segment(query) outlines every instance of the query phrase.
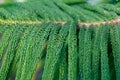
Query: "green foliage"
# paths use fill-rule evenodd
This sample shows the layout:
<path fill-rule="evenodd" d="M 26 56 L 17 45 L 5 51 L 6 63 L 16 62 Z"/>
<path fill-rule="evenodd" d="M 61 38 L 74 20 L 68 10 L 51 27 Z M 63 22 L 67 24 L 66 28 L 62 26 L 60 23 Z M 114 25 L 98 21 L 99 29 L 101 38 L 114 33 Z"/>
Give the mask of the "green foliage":
<path fill-rule="evenodd" d="M 57 80 L 55 79 L 62 80 L 80 80 L 78 79 L 87 80 L 93 80 L 91 79 L 100 80 L 98 79 L 106 80 L 115 79 L 119 80 L 119 36 L 119 25 L 114 26 L 116 27 L 107 28 L 111 26 L 107 25 L 102 25 L 94 27 L 92 25 L 87 28 L 83 25 L 78 31 L 75 23 L 71 22 L 69 22 L 62 26 L 58 24 L 48 23 L 43 23 L 40 25 L 15 25 L 7 26 L 4 28 L 5 32 L 1 30 L 2 36 L 2 40 L 0 41 L 1 45 L 1 54 L 0 79 L 3 80 L 8 80 L 16 73 L 15 80 L 25 80 L 36 79 L 37 75 L 41 78 L 38 79 L 47 80 Z M 44 67 L 43 73 L 41 74 L 37 73 L 43 68 Z M 41 60 L 44 64 L 38 64 Z M 110 46 L 110 42 L 107 41 L 111 41 L 112 46 L 111 44 Z M 38 65 L 42 65 L 40 66 L 38 70 Z M 113 55 L 111 53 L 112 50 L 113 51 Z M 115 71 L 113 71 L 113 70 L 115 66 Z M 112 60 L 112 55 L 114 58 Z M 110 29 L 110 34 L 109 32 Z M 113 63 L 110 62 L 115 62 Z"/>
<path fill-rule="evenodd" d="M 119 17 L 120 13 L 120 3 L 116 4 L 108 3 L 110 1 L 106 0 L 107 4 L 101 3 L 103 4 L 94 5 L 86 3 L 86 0 L 64 0 L 66 1 L 58 0 L 28 0 L 27 2 L 21 3 L 15 3 L 1 4 L 0 7 L 0 80 L 119 80 L 120 78 L 120 25 L 114 22 L 110 21 Z M 105 21 L 109 21 L 108 22 L 113 25 L 107 25 Z M 99 25 L 99 23 L 103 23 L 103 25 Z"/>
<path fill-rule="evenodd" d="M 92 39 L 91 41 L 92 37 L 91 39 L 92 35 L 92 27 L 91 26 L 85 31 L 84 42 L 84 47 L 83 60 L 83 80 L 92 80 L 91 67 L 91 62 L 92 48 Z"/>
<path fill-rule="evenodd" d="M 76 78 L 77 74 L 77 40 L 76 33 L 76 29 L 75 25 L 71 24 L 70 25 L 70 26 L 68 38 L 68 80 L 76 80 L 77 76 Z"/>
<path fill-rule="evenodd" d="M 100 55 L 100 34 L 101 36 L 100 32 L 101 34 L 100 29 L 102 28 L 98 27 L 96 29 L 95 27 L 95 32 L 93 41 L 93 45 L 92 56 L 92 79 L 94 80 L 98 80 L 99 78 L 99 69 Z"/>
<path fill-rule="evenodd" d="M 12 33 L 13 33 L 14 28 L 13 27 L 9 27 L 11 28 L 6 29 L 2 37 L 2 39 L 0 43 L 0 59 L 2 59 L 3 54 L 6 53 L 6 49 L 9 41 Z"/>
<path fill-rule="evenodd" d="M 59 64 L 59 80 L 67 80 L 68 79 L 67 76 L 68 72 L 67 68 L 68 66 L 66 58 L 67 58 L 67 44 L 64 44 L 64 46 L 61 52 L 60 60 L 61 58 L 61 60 Z"/>
<path fill-rule="evenodd" d="M 51 32 L 50 35 L 48 42 L 47 51 L 47 53 L 51 51 L 51 47 L 52 48 L 55 46 L 53 45 L 57 39 L 58 34 L 59 32 L 60 26 L 55 25 L 55 27 L 53 27 Z M 50 54 L 46 54 L 45 63 L 44 68 L 44 72 L 42 77 L 45 78 L 47 78 L 47 74 L 46 76 L 48 69 L 49 71 L 49 65 L 52 58 L 51 59 L 52 53 L 48 53 Z"/>
<path fill-rule="evenodd" d="M 120 45 L 119 41 L 120 37 L 119 32 L 120 34 L 119 26 L 117 23 L 113 29 L 112 27 L 110 31 L 111 41 L 112 46 L 113 52 L 112 50 L 114 58 L 114 62 L 116 74 L 116 80 L 119 80 L 120 78 L 120 63 L 119 65 L 120 61 L 119 63 L 120 59 L 119 61 L 120 57 L 120 52 L 119 54 L 120 50 L 119 48 L 120 48 L 119 44 Z"/>
<path fill-rule="evenodd" d="M 78 46 L 79 52 L 78 56 L 79 60 L 79 74 L 82 80 L 83 78 L 83 62 L 84 48 L 84 39 L 85 35 L 84 37 L 85 33 L 85 28 L 86 27 L 82 26 L 79 32 L 79 37 L 78 35 L 79 43 L 79 48 Z"/>
<path fill-rule="evenodd" d="M 0 77 L 1 75 L 0 79 L 3 80 L 5 80 L 6 76 L 6 74 L 8 71 L 10 64 L 12 61 L 15 54 L 17 44 L 18 44 L 20 36 L 19 38 L 20 33 L 21 35 L 21 31 L 20 29 L 18 33 L 19 25 L 13 32 L 13 33 L 10 40 L 6 51 L 3 59 L 2 65 L 0 71 Z M 14 28 L 15 28 L 15 27 L 14 26 Z M 17 32 L 17 33 L 16 34 L 16 32 Z"/>
<path fill-rule="evenodd" d="M 26 38 L 28 38 L 31 31 L 32 31 L 33 27 L 31 27 L 31 26 L 27 28 L 22 37 L 19 44 L 20 47 L 19 48 L 17 51 L 19 51 L 19 56 L 20 58 L 18 64 L 19 66 L 17 68 L 16 78 L 14 79 L 19 80 L 20 80 L 22 72 L 22 67 L 24 64 L 25 56 L 27 47 L 27 43 L 26 45 L 28 39 Z"/>
<path fill-rule="evenodd" d="M 20 20 L 29 21 L 35 21 L 37 20 L 50 22 L 48 21 L 75 21 L 86 22 L 99 21 L 104 21 L 114 19 L 118 17 L 119 15 L 119 6 L 115 7 L 115 5 L 113 4 L 106 4 L 98 6 L 99 5 L 93 5 L 85 3 L 80 3 L 85 1 L 87 0 L 80 1 L 82 0 L 80 0 L 76 2 L 76 0 L 72 0 L 72 1 L 67 0 L 67 3 L 73 3 L 71 4 L 66 4 L 66 0 L 65 3 L 61 0 L 51 0 L 53 1 L 47 0 L 38 0 L 32 1 L 34 0 L 28 0 L 27 2 L 21 3 L 12 3 L 4 4 L 0 5 L 1 7 L 0 9 L 1 19 L 16 20 L 22 21 Z M 76 5 L 76 7 L 72 7 L 75 5 Z M 84 9 L 81 9 L 82 8 Z"/>
<path fill-rule="evenodd" d="M 42 58 L 42 55 L 44 54 L 42 54 L 45 48 L 47 38 L 48 38 L 49 33 L 51 30 L 52 24 L 49 24 L 43 27 L 46 27 L 42 33 L 40 34 L 38 34 L 42 31 L 38 28 L 36 28 L 36 30 L 40 30 L 35 32 L 31 35 L 33 35 L 33 39 L 31 43 L 30 41 L 30 46 L 29 44 L 30 49 L 28 49 L 29 51 L 27 56 L 26 54 L 26 64 L 29 63 L 27 66 L 26 65 L 24 69 L 23 67 L 23 71 L 24 71 L 26 72 L 22 75 L 25 77 L 21 77 L 21 80 L 25 79 L 26 80 L 30 80 L 32 75 L 33 75 L 34 72 L 38 63 Z M 40 32 L 37 34 L 35 33 Z M 38 36 L 41 35 L 41 37 Z M 34 54 L 36 55 L 31 55 Z M 32 60 L 30 59 L 33 58 Z M 34 29 L 33 31 L 35 31 Z M 31 44 L 32 42 L 33 44 Z"/>
<path fill-rule="evenodd" d="M 101 62 L 100 60 L 101 64 L 101 80 L 110 80 L 110 74 L 108 60 L 108 39 L 109 33 L 109 29 L 108 25 L 103 26 L 101 28 L 101 32 L 100 45 L 100 54 L 101 52 L 100 56 L 101 60 L 100 58 Z"/>
<path fill-rule="evenodd" d="M 119 15 L 120 13 L 120 8 L 117 7 L 113 5 L 109 4 L 100 4 L 99 6 L 108 11 L 114 12 Z"/>
<path fill-rule="evenodd" d="M 53 39 L 53 44 L 50 44 L 48 47 L 47 54 L 52 56 L 49 57 L 51 58 L 45 59 L 49 61 L 45 61 L 45 65 L 44 72 L 42 78 L 44 80 L 48 80 L 46 79 L 53 80 L 54 76 L 54 72 L 56 71 L 54 71 L 56 67 L 55 67 L 57 63 L 59 60 L 60 53 L 63 46 L 64 41 L 68 33 L 69 25 L 67 24 L 63 27 L 62 27 L 58 35 L 59 36 L 55 36 L 57 37 L 54 41 Z M 48 74 L 47 76 L 45 75 Z M 54 34 L 53 35 L 54 37 Z"/>

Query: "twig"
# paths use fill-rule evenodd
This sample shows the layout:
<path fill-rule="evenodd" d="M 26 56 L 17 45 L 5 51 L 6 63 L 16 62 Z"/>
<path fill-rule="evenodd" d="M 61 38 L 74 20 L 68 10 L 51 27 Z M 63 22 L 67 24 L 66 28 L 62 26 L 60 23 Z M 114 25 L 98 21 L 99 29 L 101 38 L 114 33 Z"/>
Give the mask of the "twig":
<path fill-rule="evenodd" d="M 113 20 L 100 22 L 89 22 L 91 23 L 87 22 L 79 22 L 78 24 L 78 28 L 79 28 L 84 25 L 87 27 L 89 27 L 91 25 L 96 26 L 100 26 L 98 25 L 104 24 L 102 25 L 109 23 L 107 24 L 113 25 L 117 23 L 120 23 L 120 17 L 118 18 Z M 0 24 L 5 24 L 9 25 L 18 24 L 24 24 L 28 25 L 37 24 L 41 24 L 43 22 L 39 21 L 18 21 L 8 20 L 4 20 L 0 19 Z M 60 24 L 63 26 L 66 22 L 53 21 L 55 22 L 53 23 Z"/>

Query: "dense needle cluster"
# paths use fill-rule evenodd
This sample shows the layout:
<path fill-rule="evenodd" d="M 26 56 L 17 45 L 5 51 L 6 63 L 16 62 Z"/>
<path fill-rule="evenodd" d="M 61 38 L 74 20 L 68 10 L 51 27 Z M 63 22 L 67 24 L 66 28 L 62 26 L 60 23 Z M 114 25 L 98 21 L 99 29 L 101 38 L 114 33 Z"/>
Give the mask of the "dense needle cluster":
<path fill-rule="evenodd" d="M 13 2 L 15 3 L 1 4 L 0 7 L 0 19 L 4 20 L 21 21 L 33 21 L 50 22 L 57 21 L 66 22 L 70 21 L 83 22 L 96 22 L 106 21 L 110 20 L 115 19 L 120 16 L 120 4 L 119 2 L 115 4 L 105 3 L 107 4 L 102 3 L 102 4 L 93 5 L 86 3 L 74 3 L 74 0 L 73 0 L 72 4 L 70 1 L 70 4 L 64 3 L 64 0 L 29 0 L 23 3 L 19 3 Z M 68 3 L 69 0 L 67 0 Z"/>
<path fill-rule="evenodd" d="M 13 79 L 18 80 L 28 80 L 32 79 L 51 80 L 100 80 L 98 79 L 105 80 L 109 80 L 114 79 L 119 80 L 120 76 L 120 60 L 119 62 L 120 54 L 119 47 L 120 47 L 119 43 L 120 33 L 119 24 L 116 24 L 113 28 L 109 25 L 92 26 L 92 25 L 87 28 L 83 26 L 78 30 L 76 25 L 74 24 L 76 23 L 67 23 L 63 26 L 59 25 L 60 24 L 46 23 L 42 23 L 44 24 L 34 25 L 18 25 L 20 24 L 12 25 L 2 25 L 0 34 L 1 34 L 0 47 L 0 79 L 3 80 Z"/>
<path fill-rule="evenodd" d="M 65 2 L 61 0 L 29 0 L 23 3 L 15 3 L 1 4 L 0 7 L 0 80 L 120 80 L 120 22 L 112 24 L 105 21 L 113 20 L 118 18 L 119 21 L 120 11 L 120 2 L 112 4 L 110 3 L 94 5 L 79 2 L 75 3 L 71 0 L 70 3 L 66 0 Z M 95 22 L 100 22 L 100 23 L 104 22 L 104 24 L 94 25 Z M 80 25 L 78 29 L 78 25 L 83 23 L 88 24 L 89 22 L 88 26 L 84 25 Z M 59 22 L 64 23 L 63 25 L 59 24 Z M 94 23 L 92 24 L 89 23 Z"/>

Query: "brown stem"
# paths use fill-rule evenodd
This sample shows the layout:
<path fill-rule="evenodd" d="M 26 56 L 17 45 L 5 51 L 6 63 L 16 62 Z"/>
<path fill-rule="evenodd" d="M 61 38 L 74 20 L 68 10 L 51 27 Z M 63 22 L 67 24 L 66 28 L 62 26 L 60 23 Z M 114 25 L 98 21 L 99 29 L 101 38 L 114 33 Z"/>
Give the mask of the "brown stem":
<path fill-rule="evenodd" d="M 109 23 L 107 24 L 113 25 L 117 23 L 120 23 L 120 17 L 118 18 L 113 20 L 100 22 L 90 22 L 92 23 L 86 22 L 79 22 L 78 24 L 78 28 L 79 28 L 84 25 L 87 27 L 89 27 L 91 25 L 96 26 L 100 26 L 98 25 Z M 41 24 L 43 22 L 39 21 L 18 21 L 8 20 L 4 20 L 0 19 L 0 24 L 6 24 L 10 25 L 15 24 L 25 24 L 29 25 L 36 24 Z M 53 23 L 60 24 L 63 26 L 66 22 L 53 21 L 55 22 Z"/>

